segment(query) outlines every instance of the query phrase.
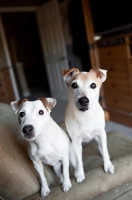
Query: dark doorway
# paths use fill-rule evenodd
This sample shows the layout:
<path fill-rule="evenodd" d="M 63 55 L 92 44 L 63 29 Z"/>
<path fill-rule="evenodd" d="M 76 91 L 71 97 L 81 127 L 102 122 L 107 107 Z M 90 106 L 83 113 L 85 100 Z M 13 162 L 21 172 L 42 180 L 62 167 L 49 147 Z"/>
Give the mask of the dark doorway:
<path fill-rule="evenodd" d="M 33 93 L 40 90 L 45 91 L 49 94 L 49 89 L 47 77 L 43 58 L 41 46 L 36 19 L 35 13 L 33 12 L 22 12 L 20 13 L 6 13 L 2 14 L 2 20 L 8 44 L 12 62 L 19 88 L 20 94 L 22 96 L 21 86 L 20 83 L 18 75 L 17 75 L 15 67 L 16 63 L 17 63 L 21 62 L 23 66 L 23 70 L 26 78 L 27 84 L 31 93 Z"/>

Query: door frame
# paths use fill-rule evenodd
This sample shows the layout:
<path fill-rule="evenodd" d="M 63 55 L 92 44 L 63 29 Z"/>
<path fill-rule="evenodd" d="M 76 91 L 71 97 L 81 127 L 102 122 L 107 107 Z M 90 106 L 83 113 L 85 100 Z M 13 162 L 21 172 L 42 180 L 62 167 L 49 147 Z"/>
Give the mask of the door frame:
<path fill-rule="evenodd" d="M 94 31 L 92 18 L 90 6 L 89 0 L 82 0 L 82 6 L 84 18 L 85 28 L 86 30 L 87 40 L 89 47 L 90 59 L 92 68 L 99 68 L 99 61 L 98 56 L 97 49 L 94 38 Z"/>

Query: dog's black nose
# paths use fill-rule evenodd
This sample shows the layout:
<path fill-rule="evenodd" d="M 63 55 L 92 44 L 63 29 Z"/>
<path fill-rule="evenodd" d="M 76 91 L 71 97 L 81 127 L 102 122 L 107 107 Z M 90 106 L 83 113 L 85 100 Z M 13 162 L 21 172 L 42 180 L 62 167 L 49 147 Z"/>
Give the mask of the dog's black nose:
<path fill-rule="evenodd" d="M 78 101 L 81 106 L 87 106 L 89 102 L 89 99 L 88 98 L 84 96 L 84 97 L 79 98 L 79 100 Z"/>
<path fill-rule="evenodd" d="M 25 126 L 24 126 L 22 130 L 25 135 L 29 136 L 33 134 L 33 129 L 34 129 L 32 125 L 27 125 Z"/>

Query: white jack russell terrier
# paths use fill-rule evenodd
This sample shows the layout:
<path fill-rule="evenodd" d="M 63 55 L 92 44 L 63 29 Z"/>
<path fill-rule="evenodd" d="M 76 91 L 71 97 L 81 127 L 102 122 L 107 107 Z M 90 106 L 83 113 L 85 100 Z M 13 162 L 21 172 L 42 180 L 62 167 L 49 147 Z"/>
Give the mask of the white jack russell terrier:
<path fill-rule="evenodd" d="M 18 118 L 20 126 L 20 131 L 22 138 L 28 141 L 30 146 L 29 151 L 29 155 L 32 161 L 35 168 L 39 175 L 41 186 L 41 195 L 43 198 L 49 194 L 50 192 L 44 173 L 43 168 L 43 162 L 48 165 L 52 166 L 56 174 L 61 180 L 62 186 L 64 192 L 68 192 L 72 185 L 69 176 L 69 151 L 70 141 L 69 137 L 50 116 L 51 109 L 55 106 L 56 100 L 52 98 L 43 98 L 43 97 L 35 101 L 29 101 L 26 99 L 11 102 L 11 106 L 14 111 L 18 114 Z M 63 172 L 61 172 L 61 166 L 63 166 Z"/>
<path fill-rule="evenodd" d="M 63 70 L 63 77 L 67 85 L 69 94 L 69 101 L 65 113 L 65 122 L 66 128 L 70 137 L 72 141 L 72 147 L 74 151 L 76 158 L 77 162 L 75 168 L 75 176 L 78 183 L 81 183 L 85 178 L 83 167 L 82 156 L 82 142 L 88 142 L 94 138 L 97 143 L 98 147 L 104 161 L 104 171 L 113 174 L 114 172 L 114 167 L 111 162 L 109 156 L 107 146 L 107 141 L 105 129 L 105 121 L 104 112 L 98 101 L 99 101 L 100 87 L 101 89 L 102 82 L 104 82 L 107 76 L 107 71 L 105 70 L 97 69 L 93 70 L 92 68 L 89 72 L 81 72 L 76 68 L 71 68 L 73 69 Z"/>

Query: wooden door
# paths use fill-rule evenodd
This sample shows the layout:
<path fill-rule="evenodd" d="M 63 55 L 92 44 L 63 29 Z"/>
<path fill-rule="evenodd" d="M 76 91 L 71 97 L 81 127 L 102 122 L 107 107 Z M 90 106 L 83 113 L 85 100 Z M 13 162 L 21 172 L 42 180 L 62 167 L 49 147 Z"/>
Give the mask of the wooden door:
<path fill-rule="evenodd" d="M 58 3 L 57 0 L 50 0 L 50 1 L 43 5 L 38 9 L 37 8 L 36 14 L 38 22 L 38 27 L 39 29 L 42 46 L 44 60 L 46 67 L 47 74 L 48 78 L 51 96 L 57 99 L 64 100 L 68 100 L 67 89 L 62 77 L 62 70 L 65 69 L 69 69 L 64 39 L 61 22 Z"/>

